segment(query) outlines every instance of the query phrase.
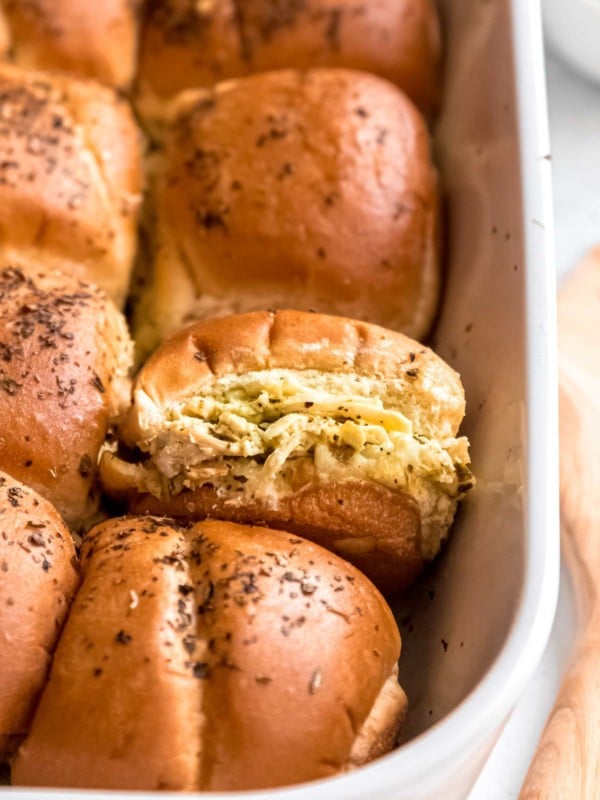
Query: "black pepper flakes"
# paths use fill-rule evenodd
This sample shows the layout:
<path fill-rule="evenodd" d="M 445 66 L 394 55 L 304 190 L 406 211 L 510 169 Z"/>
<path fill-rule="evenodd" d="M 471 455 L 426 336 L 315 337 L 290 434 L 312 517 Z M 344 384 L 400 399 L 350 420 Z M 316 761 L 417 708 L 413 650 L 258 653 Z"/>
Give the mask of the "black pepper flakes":
<path fill-rule="evenodd" d="M 285 162 L 282 166 L 277 175 L 277 179 L 281 180 L 288 176 L 292 175 L 294 171 L 293 166 L 290 162 Z"/>
<path fill-rule="evenodd" d="M 216 211 L 209 210 L 204 212 L 198 212 L 195 216 L 197 224 L 209 230 L 217 228 L 226 229 L 226 226 L 224 218 L 222 214 Z"/>
<path fill-rule="evenodd" d="M 15 396 L 23 386 L 23 384 L 19 383 L 13 379 L 9 378 L 0 378 L 0 387 L 10 396 Z"/>
<path fill-rule="evenodd" d="M 122 629 L 115 635 L 115 641 L 122 645 L 128 645 L 132 640 L 132 636 L 128 634 Z"/>
<path fill-rule="evenodd" d="M 287 130 L 280 128 L 273 127 L 266 133 L 262 134 L 257 138 L 256 142 L 256 146 L 260 148 L 264 147 L 268 142 L 273 141 L 281 140 L 287 136 Z"/>
<path fill-rule="evenodd" d="M 7 492 L 8 501 L 12 507 L 19 507 L 20 503 L 20 499 L 22 498 L 23 494 L 22 490 L 18 487 L 10 487 Z"/>
<path fill-rule="evenodd" d="M 209 666 L 206 662 L 193 662 L 191 666 L 193 676 L 198 679 L 203 680 L 210 678 L 211 672 Z"/>
<path fill-rule="evenodd" d="M 341 34 L 342 8 L 333 8 L 330 13 L 330 17 L 326 29 L 325 34 L 331 48 L 335 52 L 339 52 L 341 48 Z"/>
<path fill-rule="evenodd" d="M 91 382 L 94 387 L 101 393 L 104 394 L 106 391 L 104 386 L 99 376 L 94 372 Z"/>
<path fill-rule="evenodd" d="M 81 458 L 79 463 L 78 470 L 81 477 L 85 479 L 92 473 L 93 467 L 93 463 L 91 458 L 88 454 L 84 454 Z"/>

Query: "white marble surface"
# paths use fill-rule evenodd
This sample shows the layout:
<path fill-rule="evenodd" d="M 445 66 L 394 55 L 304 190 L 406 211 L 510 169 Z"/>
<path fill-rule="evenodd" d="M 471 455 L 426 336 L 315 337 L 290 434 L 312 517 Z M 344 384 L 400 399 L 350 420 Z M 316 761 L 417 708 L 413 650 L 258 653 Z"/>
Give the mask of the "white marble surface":
<path fill-rule="evenodd" d="M 562 278 L 593 245 L 600 243 L 600 86 L 587 81 L 551 53 L 547 57 L 547 70 L 552 147 L 557 261 L 557 277 Z M 547 716 L 551 708 L 573 646 L 577 622 L 569 576 L 563 566 L 558 609 L 552 636 L 543 660 L 524 697 L 509 721 L 469 800 L 516 800 Z"/>

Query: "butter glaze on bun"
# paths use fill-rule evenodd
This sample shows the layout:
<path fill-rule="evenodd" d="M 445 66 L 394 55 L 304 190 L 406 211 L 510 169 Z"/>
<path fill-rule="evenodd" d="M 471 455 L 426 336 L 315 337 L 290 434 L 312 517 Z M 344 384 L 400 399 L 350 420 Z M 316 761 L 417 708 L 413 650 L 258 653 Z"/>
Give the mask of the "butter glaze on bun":
<path fill-rule="evenodd" d="M 262 523 L 300 533 L 337 552 L 358 566 L 386 593 L 403 589 L 440 550 L 460 498 L 472 487 L 467 439 L 455 438 L 464 414 L 464 393 L 458 375 L 433 352 L 405 336 L 369 324 L 336 317 L 291 311 L 257 312 L 196 323 L 166 342 L 142 368 L 134 384 L 133 401 L 120 434 L 131 452 L 125 457 L 105 452 L 101 462 L 101 479 L 108 493 L 127 498 L 133 511 L 147 513 L 165 513 L 184 518 L 225 518 L 248 523 Z"/>
<path fill-rule="evenodd" d="M 142 351 L 151 351 L 161 339 L 195 319 L 267 308 L 293 308 L 352 316 L 402 331 L 420 340 L 427 333 L 437 307 L 439 284 L 437 175 L 431 160 L 428 130 L 420 114 L 400 90 L 378 77 L 357 72 L 321 69 L 307 72 L 287 71 L 257 75 L 217 86 L 213 91 L 183 95 L 167 135 L 164 155 L 159 156 L 149 226 L 153 248 L 153 275 L 135 319 L 136 338 Z"/>
<path fill-rule="evenodd" d="M 69 531 L 57 511 L 45 500 L 33 491 L 4 473 L 0 473 L 0 762 L 11 752 L 26 733 L 38 698 L 46 678 L 53 651 L 79 580 L 75 550 Z"/>
<path fill-rule="evenodd" d="M 0 268 L 0 418 L 3 422 L 0 432 L 0 469 L 29 485 L 51 501 L 72 526 L 82 524 L 97 510 L 99 496 L 96 487 L 98 453 L 109 428 L 126 407 L 130 387 L 129 374 L 132 358 L 132 345 L 124 318 L 103 292 L 70 276 L 46 270 L 26 271 L 17 267 Z"/>
<path fill-rule="evenodd" d="M 142 110 L 157 116 L 166 102 L 181 90 L 209 86 L 220 81 L 253 73 L 286 68 L 304 69 L 321 66 L 360 69 L 397 83 L 426 114 L 437 106 L 440 80 L 440 31 L 434 4 L 429 0 L 284 0 L 149 0 L 143 26 L 138 81 L 138 97 Z"/>
<path fill-rule="evenodd" d="M 60 70 L 95 79 L 115 88 L 126 89 L 132 81 L 136 64 L 139 13 L 142 0 L 100 0 L 96 2 L 84 0 L 0 0 L 0 15 L 4 15 L 4 23 L 7 53 L 11 61 L 22 67 L 30 69 Z"/>
<path fill-rule="evenodd" d="M 0 259 L 6 263 L 16 261 L 74 274 L 103 288 L 119 306 L 124 304 L 137 245 L 137 219 L 142 189 L 140 136 L 127 102 L 111 90 L 92 81 L 80 80 L 60 74 L 21 69 L 0 63 Z"/>
<path fill-rule="evenodd" d="M 111 520 L 95 528 L 84 540 L 82 552 L 83 581 L 57 650 L 50 679 L 37 710 L 30 735 L 19 751 L 11 778 L 14 785 L 140 790 L 228 791 L 265 788 L 327 777 L 369 760 L 394 746 L 407 701 L 396 677 L 401 640 L 391 611 L 371 583 L 349 564 L 311 543 L 285 533 L 222 522 L 206 522 L 183 528 L 168 520 L 145 517 Z"/>

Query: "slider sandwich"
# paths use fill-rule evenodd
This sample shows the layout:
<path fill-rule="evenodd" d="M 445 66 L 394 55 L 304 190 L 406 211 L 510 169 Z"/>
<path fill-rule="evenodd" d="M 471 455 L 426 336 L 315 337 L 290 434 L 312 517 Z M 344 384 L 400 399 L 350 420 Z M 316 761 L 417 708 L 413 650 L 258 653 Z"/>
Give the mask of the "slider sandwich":
<path fill-rule="evenodd" d="M 126 407 L 129 398 L 132 345 L 125 318 L 103 291 L 70 275 L 49 269 L 0 264 L 0 456 L 0 469 L 34 489 L 51 502 L 70 525 L 77 528 L 87 525 L 97 512 L 100 499 L 96 484 L 98 454 L 109 431 Z"/>
<path fill-rule="evenodd" d="M 90 80 L 79 79 L 59 72 L 43 72 L 0 63 L 0 259 L 35 270 L 42 266 L 47 270 L 57 270 L 96 284 L 120 307 L 124 306 L 137 246 L 137 220 L 142 194 L 141 138 L 128 102 L 115 92 Z M 19 3 L 29 9 L 31 3 Z"/>
<path fill-rule="evenodd" d="M 405 91 L 420 109 L 428 114 L 437 107 L 440 93 L 441 35 L 435 3 L 431 0 L 272 0 L 153 0 L 145 5 L 141 28 L 139 63 L 135 90 L 136 102 L 143 117 L 156 118 L 167 112 L 169 101 L 183 90 L 210 86 L 220 81 L 266 71 L 293 68 L 336 67 L 359 69 L 387 79 Z M 103 5 L 119 7 L 125 0 L 104 0 Z M 67 0 L 45 0 L 45 5 L 64 6 Z M 93 18 L 97 29 L 107 11 L 99 19 L 97 10 Z"/>
<path fill-rule="evenodd" d="M 134 513 L 163 513 L 189 519 L 217 518 L 272 526 L 299 533 L 334 551 L 360 567 L 385 593 L 404 589 L 437 554 L 446 536 L 460 500 L 472 486 L 467 438 L 456 436 L 465 411 L 464 392 L 458 375 L 429 349 L 398 333 L 369 324 L 336 317 L 291 311 L 251 313 L 200 322 L 182 331 L 160 347 L 136 377 L 132 403 L 121 430 L 122 450 L 103 453 L 100 470 L 105 491 L 125 499 Z"/>
<path fill-rule="evenodd" d="M 2 57 L 26 69 L 58 70 L 97 80 L 114 88 L 127 90 L 136 70 L 138 25 L 143 0 L 105 0 L 95 3 L 82 0 L 0 0 L 0 53 Z"/>
<path fill-rule="evenodd" d="M 75 547 L 67 527 L 54 507 L 34 491 L 0 471 L 0 762 L 12 754 L 28 730 L 38 699 L 46 680 L 53 653 L 73 597 L 80 582 Z"/>
<path fill-rule="evenodd" d="M 137 348 L 142 357 L 152 352 L 160 342 L 192 322 L 207 318 L 270 308 L 293 308 L 362 319 L 422 339 L 430 329 L 438 304 L 440 291 L 438 181 L 425 120 L 407 97 L 393 85 L 373 75 L 341 69 L 313 69 L 308 71 L 282 70 L 220 83 L 209 91 L 191 90 L 178 97 L 163 145 L 152 155 L 147 206 L 144 219 L 150 259 L 148 274 L 139 276 L 141 285 L 132 322 Z"/>
<path fill-rule="evenodd" d="M 29 736 L 20 749 L 11 776 L 14 785 L 140 790 L 230 791 L 271 787 L 323 778 L 361 765 L 394 747 L 406 708 L 406 697 L 398 682 L 399 633 L 390 609 L 373 585 L 350 565 L 312 543 L 286 533 L 213 521 L 183 527 L 167 519 L 129 517 L 105 522 L 91 531 L 82 545 L 83 582 L 67 622 Z"/>

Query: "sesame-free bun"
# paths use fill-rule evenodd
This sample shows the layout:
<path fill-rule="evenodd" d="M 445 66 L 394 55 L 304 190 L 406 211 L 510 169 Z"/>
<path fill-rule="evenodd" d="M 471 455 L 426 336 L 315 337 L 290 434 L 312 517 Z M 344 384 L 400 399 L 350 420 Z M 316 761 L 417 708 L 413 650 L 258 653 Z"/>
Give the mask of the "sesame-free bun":
<path fill-rule="evenodd" d="M 119 306 L 124 303 L 137 244 L 137 215 L 142 189 L 139 134 L 127 102 L 111 90 L 92 81 L 81 80 L 60 74 L 37 72 L 0 63 L 0 258 L 5 264 L 15 260 L 75 274 L 105 289 Z"/>
<path fill-rule="evenodd" d="M 82 546 L 83 582 L 56 653 L 50 679 L 37 710 L 30 735 L 19 751 L 11 778 L 14 785 L 144 790 L 230 791 L 271 787 L 323 778 L 362 763 L 394 746 L 407 701 L 396 679 L 401 640 L 389 607 L 369 581 L 349 564 L 309 542 L 285 533 L 222 522 L 207 522 L 183 528 L 166 519 L 146 517 L 111 520 L 92 530 Z"/>
<path fill-rule="evenodd" d="M 164 154 L 158 160 L 149 225 L 153 248 L 153 275 L 136 315 L 136 336 L 141 352 L 151 350 L 159 340 L 194 319 L 263 308 L 293 308 L 339 314 L 364 319 L 422 338 L 430 327 L 437 305 L 439 288 L 437 175 L 431 161 L 428 132 L 423 118 L 403 93 L 387 82 L 371 75 L 343 70 L 320 69 L 304 73 L 290 70 L 257 75 L 218 85 L 213 91 L 183 95 L 167 135 Z"/>
<path fill-rule="evenodd" d="M 128 398 L 132 346 L 124 318 L 103 292 L 68 275 L 40 269 L 36 271 L 10 266 L 0 269 L 0 418 L 3 422 L 0 434 L 0 469 L 32 487 L 52 502 L 71 524 L 76 525 L 86 520 L 98 507 L 98 495 L 95 486 L 98 454 L 109 427 L 123 410 Z"/>
<path fill-rule="evenodd" d="M 154 0 L 148 4 L 142 32 L 138 85 L 140 107 L 151 114 L 160 113 L 161 106 L 178 92 L 184 89 L 209 86 L 222 80 L 264 71 L 286 68 L 309 68 L 323 66 L 358 69 L 384 77 L 402 88 L 423 111 L 430 112 L 435 108 L 439 94 L 440 34 L 436 11 L 431 0 L 255 0 L 202 0 Z"/>
<path fill-rule="evenodd" d="M 18 65 L 27 68 L 64 71 L 91 78 L 116 88 L 126 89 L 132 81 L 136 64 L 139 13 L 142 0 L 102 0 L 95 2 L 86 0 L 0 0 L 0 13 L 4 18 L 6 45 L 10 59 Z"/>
<path fill-rule="evenodd" d="M 45 500 L 33 491 L 4 473 L 0 474 L 0 762 L 11 752 L 26 733 L 40 692 L 45 681 L 53 651 L 79 579 L 73 542 L 68 530 L 57 511 Z"/>
<path fill-rule="evenodd" d="M 224 518 L 246 523 L 265 524 L 299 533 L 337 552 L 363 570 L 384 592 L 394 593 L 406 587 L 439 550 L 453 518 L 457 502 L 471 486 L 467 439 L 455 438 L 466 408 L 459 376 L 433 352 L 405 336 L 370 324 L 330 316 L 291 311 L 257 312 L 196 323 L 163 344 L 140 371 L 133 388 L 133 402 L 120 432 L 128 454 L 103 454 L 100 477 L 108 493 L 128 499 L 132 511 L 144 513 L 164 513 L 186 519 Z"/>

